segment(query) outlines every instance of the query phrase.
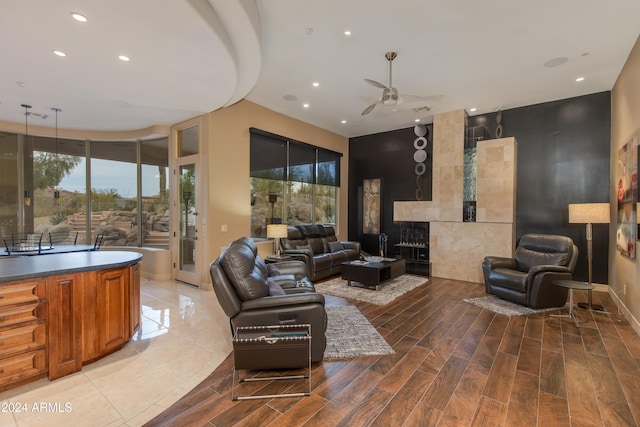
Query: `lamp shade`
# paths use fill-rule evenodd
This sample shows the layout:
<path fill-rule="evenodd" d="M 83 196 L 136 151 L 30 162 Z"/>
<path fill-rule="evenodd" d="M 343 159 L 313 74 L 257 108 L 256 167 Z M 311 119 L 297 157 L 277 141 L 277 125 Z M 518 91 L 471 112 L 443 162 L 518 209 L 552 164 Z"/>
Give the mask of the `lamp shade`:
<path fill-rule="evenodd" d="M 270 224 L 268 225 L 267 226 L 267 237 L 270 238 L 286 238 L 287 236 L 287 228 L 288 228 L 287 224 Z"/>
<path fill-rule="evenodd" d="M 583 204 L 569 204 L 569 223 L 610 223 L 610 203 L 585 203 Z"/>

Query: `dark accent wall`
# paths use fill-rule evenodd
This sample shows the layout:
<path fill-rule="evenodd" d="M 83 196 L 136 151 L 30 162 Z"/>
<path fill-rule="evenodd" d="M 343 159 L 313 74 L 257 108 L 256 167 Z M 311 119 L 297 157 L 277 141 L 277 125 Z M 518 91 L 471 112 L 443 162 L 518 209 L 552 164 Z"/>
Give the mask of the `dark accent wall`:
<path fill-rule="evenodd" d="M 550 233 L 570 236 L 578 246 L 580 254 L 574 278 L 587 281 L 587 247 L 584 224 L 568 224 L 568 203 L 609 202 L 611 106 L 610 91 L 502 111 L 503 137 L 515 136 L 518 146 L 517 179 L 516 239 L 527 233 Z M 383 180 L 383 207 L 382 230 L 389 235 L 389 250 L 399 240 L 399 228 L 392 221 L 393 200 L 415 200 L 415 181 L 413 155 L 413 128 L 399 130 L 350 139 L 349 193 L 358 196 L 349 198 L 349 239 L 362 241 L 365 251 L 377 250 L 377 236 L 361 235 L 361 189 L 363 179 L 379 177 Z M 594 224 L 593 229 L 593 245 L 594 249 L 593 282 L 608 283 L 608 225 Z M 496 113 L 468 117 L 468 127 L 485 126 L 490 139 L 495 137 Z M 430 193 L 423 200 L 432 199 Z M 427 173 L 431 177 L 431 168 Z"/>
<path fill-rule="evenodd" d="M 382 191 L 381 198 L 381 230 L 388 235 L 388 254 L 393 255 L 393 244 L 400 242 L 400 227 L 393 224 L 393 201 L 416 200 L 416 185 L 415 162 L 413 158 L 415 152 L 414 143 L 415 137 L 414 127 L 353 138 L 349 142 L 349 238 L 361 242 L 364 251 L 377 254 L 378 248 L 378 235 L 362 234 L 362 183 L 364 179 L 381 178 Z M 427 158 L 425 162 L 427 169 L 422 178 L 423 200 L 432 200 L 432 160 L 433 156 L 432 133 L 432 125 L 428 124 L 428 133 Z"/>

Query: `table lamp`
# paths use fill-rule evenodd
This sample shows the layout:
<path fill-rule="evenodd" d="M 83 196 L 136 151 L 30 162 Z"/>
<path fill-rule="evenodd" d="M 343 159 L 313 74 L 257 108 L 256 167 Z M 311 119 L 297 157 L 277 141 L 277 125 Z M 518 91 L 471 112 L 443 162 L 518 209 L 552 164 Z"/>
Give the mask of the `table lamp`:
<path fill-rule="evenodd" d="M 569 204 L 569 223 L 581 223 L 586 224 L 587 254 L 588 262 L 588 283 L 592 285 L 592 261 L 593 257 L 592 238 L 592 224 L 597 223 L 610 223 L 610 207 L 609 203 L 585 203 L 583 204 Z M 592 290 L 588 290 L 588 303 L 578 303 L 579 307 L 591 310 L 604 311 L 604 306 L 597 304 L 593 304 L 592 299 Z"/>
<path fill-rule="evenodd" d="M 278 240 L 280 238 L 287 238 L 287 228 L 288 228 L 287 224 L 267 224 L 267 238 L 274 238 L 274 245 L 275 249 L 274 251 L 277 257 L 281 256 L 280 255 L 280 246 Z"/>

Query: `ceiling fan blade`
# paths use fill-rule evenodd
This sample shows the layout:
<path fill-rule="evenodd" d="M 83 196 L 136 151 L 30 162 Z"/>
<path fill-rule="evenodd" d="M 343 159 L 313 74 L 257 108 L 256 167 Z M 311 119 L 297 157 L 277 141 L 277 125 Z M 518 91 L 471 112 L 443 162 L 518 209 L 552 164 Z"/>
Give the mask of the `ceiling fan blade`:
<path fill-rule="evenodd" d="M 369 114 L 377 105 L 380 101 L 379 100 L 377 101 L 366 108 L 362 111 L 361 115 L 363 116 Z"/>
<path fill-rule="evenodd" d="M 388 87 L 376 81 L 369 79 L 364 79 L 364 81 L 375 87 L 383 89 L 387 88 Z"/>
<path fill-rule="evenodd" d="M 441 100 L 443 97 L 443 95 L 431 96 L 421 96 L 402 94 L 398 94 L 399 98 L 403 101 L 407 102 L 424 101 L 428 100 L 435 101 Z"/>

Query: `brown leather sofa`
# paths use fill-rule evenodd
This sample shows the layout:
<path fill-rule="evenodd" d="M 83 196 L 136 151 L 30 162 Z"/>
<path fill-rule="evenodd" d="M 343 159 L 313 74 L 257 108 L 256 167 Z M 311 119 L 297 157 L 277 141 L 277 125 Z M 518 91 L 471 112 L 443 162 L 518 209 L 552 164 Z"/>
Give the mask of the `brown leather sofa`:
<path fill-rule="evenodd" d="M 359 242 L 337 241 L 334 227 L 317 224 L 313 225 L 289 226 L 287 238 L 280 239 L 282 254 L 289 255 L 306 263 L 311 281 L 315 281 L 335 275 L 341 272 L 341 263 L 359 259 L 361 255 L 361 246 Z"/>
<path fill-rule="evenodd" d="M 265 325 L 263 326 L 298 324 L 311 324 L 311 344 L 312 362 L 322 361 L 326 343 L 325 333 L 327 324 L 327 317 L 324 307 L 325 301 L 323 295 L 316 293 L 312 283 L 306 277 L 306 264 L 295 260 L 271 264 L 269 268 L 258 254 L 256 244 L 250 238 L 242 238 L 233 242 L 210 265 L 210 274 L 217 299 L 225 313 L 230 319 L 232 334 L 237 327 Z M 273 283 L 277 283 L 281 289 L 274 290 L 281 295 L 274 295 Z"/>
<path fill-rule="evenodd" d="M 563 306 L 567 298 L 568 289 L 551 284 L 555 280 L 570 280 L 576 265 L 578 256 L 578 250 L 572 239 L 566 236 L 539 234 L 526 234 L 521 238 L 513 259 L 500 257 L 486 256 L 482 265 L 486 290 L 487 293 L 492 294 L 509 301 L 537 309 Z"/>

